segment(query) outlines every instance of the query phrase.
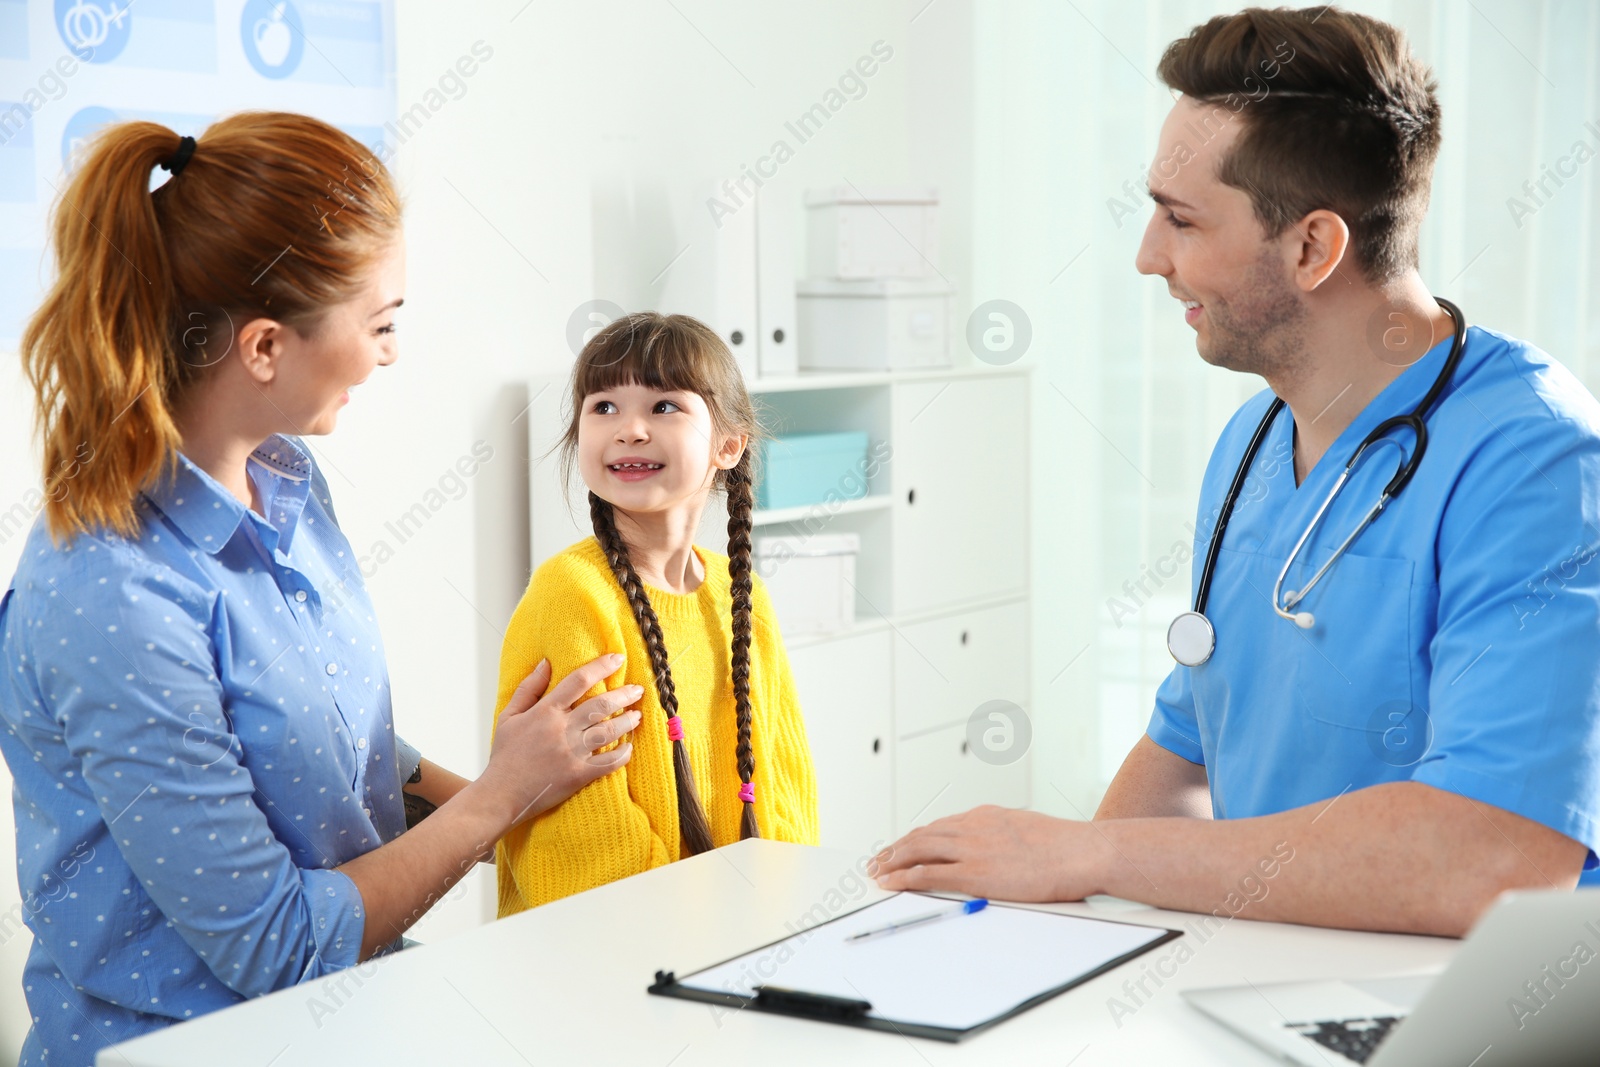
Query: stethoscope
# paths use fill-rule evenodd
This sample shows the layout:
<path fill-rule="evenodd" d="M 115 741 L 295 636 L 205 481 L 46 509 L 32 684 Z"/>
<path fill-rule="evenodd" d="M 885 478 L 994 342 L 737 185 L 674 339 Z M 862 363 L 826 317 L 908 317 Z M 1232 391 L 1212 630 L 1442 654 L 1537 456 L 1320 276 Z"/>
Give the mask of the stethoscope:
<path fill-rule="evenodd" d="M 1275 614 L 1305 630 L 1316 624 L 1313 613 L 1294 610 L 1320 581 L 1361 532 L 1373 522 L 1413 477 L 1427 448 L 1426 417 L 1459 364 L 1464 348 L 1466 324 L 1462 311 L 1450 301 L 1435 296 L 1437 303 L 1449 313 L 1455 329 L 1450 353 L 1427 394 L 1409 413 L 1391 417 L 1378 424 L 1358 445 L 1328 495 L 1295 546 L 1279 574 L 1273 590 L 1272 604 Z M 1366 449 L 1381 442 L 1392 429 L 1410 427 L 1416 438 L 1415 448 L 1383 490 L 1376 503 L 1302 589 L 1283 592 L 1283 584 L 1298 555 L 1314 533 Z M 1250 468 L 1274 420 L 1286 403 L 1276 397 L 1254 432 L 1226 494 L 1208 549 L 1192 609 L 1177 616 L 1169 626 L 1166 643 L 1177 663 L 1193 668 L 1207 662 L 1215 649 L 1215 631 L 1205 612 L 1223 536 Z"/>

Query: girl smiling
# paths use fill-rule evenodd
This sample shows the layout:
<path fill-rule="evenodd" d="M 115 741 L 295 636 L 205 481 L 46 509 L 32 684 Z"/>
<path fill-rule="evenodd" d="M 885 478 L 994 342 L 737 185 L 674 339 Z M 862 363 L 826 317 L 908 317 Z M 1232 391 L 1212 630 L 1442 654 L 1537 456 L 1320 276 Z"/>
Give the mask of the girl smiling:
<path fill-rule="evenodd" d="M 790 669 L 765 589 L 754 577 L 749 559 L 753 484 L 749 446 L 761 429 L 733 357 L 713 331 L 689 317 L 643 313 L 622 317 L 595 336 L 579 355 L 570 390 L 573 416 L 561 446 L 567 471 L 575 464 L 588 490 L 594 534 L 539 566 L 508 628 L 499 671 L 502 698 L 543 658 L 558 675 L 608 649 L 625 648 L 627 663 L 594 692 L 640 686 L 642 721 L 623 745 L 633 753 L 627 767 L 595 781 L 563 803 L 506 834 L 498 848 L 499 912 L 503 916 L 745 838 L 764 837 L 815 845 L 818 823 L 812 763 Z M 692 544 L 710 493 L 716 489 L 728 494 L 728 557 Z"/>

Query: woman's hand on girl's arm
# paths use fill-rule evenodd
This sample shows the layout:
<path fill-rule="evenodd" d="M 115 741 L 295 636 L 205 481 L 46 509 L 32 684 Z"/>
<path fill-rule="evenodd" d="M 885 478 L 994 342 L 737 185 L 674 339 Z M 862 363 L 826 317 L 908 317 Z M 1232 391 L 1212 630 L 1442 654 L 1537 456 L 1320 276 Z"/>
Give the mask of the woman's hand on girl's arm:
<path fill-rule="evenodd" d="M 548 661 L 541 661 L 519 686 L 498 718 L 488 767 L 472 787 L 510 805 L 506 830 L 527 818 L 554 808 L 590 782 L 626 764 L 633 752 L 629 741 L 608 752 L 597 752 L 632 731 L 642 718 L 637 708 L 618 714 L 638 702 L 645 692 L 640 685 L 626 684 L 577 704 L 582 695 L 622 667 L 624 656 L 607 653 L 572 671 L 540 699 L 552 675 Z"/>
<path fill-rule="evenodd" d="M 639 724 L 638 711 L 619 713 L 643 696 L 640 686 L 624 686 L 576 704 L 583 694 L 621 667 L 622 657 L 612 653 L 579 667 L 546 692 L 552 671 L 544 661 L 521 683 L 497 721 L 496 739 L 487 769 L 479 778 L 460 787 L 424 821 L 392 842 L 338 867 L 359 890 L 366 913 L 360 957 L 363 961 L 402 934 L 486 855 L 505 832 L 524 819 L 554 807 L 592 781 L 626 764 L 633 750 L 627 742 L 608 752 L 597 753 Z"/>

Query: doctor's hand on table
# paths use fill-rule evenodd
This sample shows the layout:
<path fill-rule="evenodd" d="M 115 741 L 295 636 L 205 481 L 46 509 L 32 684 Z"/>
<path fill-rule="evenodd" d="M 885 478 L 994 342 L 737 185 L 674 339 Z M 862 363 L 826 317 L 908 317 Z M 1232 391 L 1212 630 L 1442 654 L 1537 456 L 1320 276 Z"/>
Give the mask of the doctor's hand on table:
<path fill-rule="evenodd" d="M 984 806 L 916 828 L 877 855 L 870 873 L 886 890 L 949 891 L 1015 902 L 1048 902 L 1077 900 L 1104 891 L 1096 882 L 1104 864 L 1094 854 L 1109 850 L 1104 838 L 1094 833 L 1092 824 L 1059 819 L 1030 811 Z"/>
<path fill-rule="evenodd" d="M 1036 812 L 985 806 L 915 828 L 878 855 L 872 873 L 882 889 L 953 892 L 1019 902 L 1073 901 L 1101 893 L 1180 911 L 1227 913 L 1255 919 L 1355 929 L 1463 936 L 1500 893 L 1508 889 L 1574 888 L 1587 855 L 1587 847 L 1537 822 L 1471 798 L 1416 782 L 1400 781 L 1354 789 L 1332 799 L 1259 817 L 1214 820 L 1204 804 L 1205 770 L 1141 738 L 1092 821 L 1060 819 Z"/>
<path fill-rule="evenodd" d="M 466 781 L 424 762 L 422 787 L 410 790 L 439 805 L 424 819 L 392 841 L 339 867 L 361 893 L 365 921 L 361 954 L 363 961 L 400 936 L 477 863 L 491 854 L 500 836 L 524 820 L 555 807 L 589 783 L 626 764 L 633 754 L 631 742 L 600 752 L 639 725 L 640 711 L 628 708 L 644 695 L 640 686 L 626 685 L 575 704 L 583 694 L 622 667 L 623 656 L 610 653 L 576 669 L 552 687 L 549 662 L 543 661 L 521 683 L 498 718 L 489 765 L 475 781 Z"/>

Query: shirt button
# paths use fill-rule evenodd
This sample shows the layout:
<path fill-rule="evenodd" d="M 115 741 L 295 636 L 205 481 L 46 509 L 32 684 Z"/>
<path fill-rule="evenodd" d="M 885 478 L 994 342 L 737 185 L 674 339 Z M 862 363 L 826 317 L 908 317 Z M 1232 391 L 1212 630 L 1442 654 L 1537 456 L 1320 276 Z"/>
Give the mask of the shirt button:
<path fill-rule="evenodd" d="M 304 590 L 300 590 L 295 593 L 295 600 L 298 602 L 304 602 L 307 598 L 307 594 Z"/>
<path fill-rule="evenodd" d="M 325 669 L 327 674 L 331 676 L 337 674 L 338 670 L 337 664 L 333 662 L 329 662 Z"/>
<path fill-rule="evenodd" d="M 363 737 L 358 740 L 357 745 L 358 749 L 363 750 L 367 748 L 367 739 Z"/>

